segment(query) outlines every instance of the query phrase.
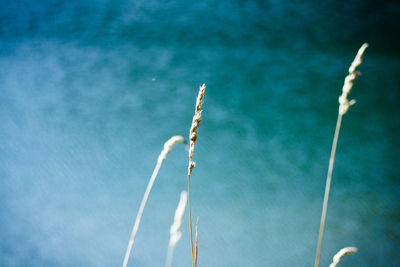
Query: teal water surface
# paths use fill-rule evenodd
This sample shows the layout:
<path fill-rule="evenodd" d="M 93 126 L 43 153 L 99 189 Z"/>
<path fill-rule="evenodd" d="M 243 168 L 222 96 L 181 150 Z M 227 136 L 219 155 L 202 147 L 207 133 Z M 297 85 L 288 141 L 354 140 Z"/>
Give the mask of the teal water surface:
<path fill-rule="evenodd" d="M 400 187 L 399 156 L 400 112 L 399 105 L 400 81 L 399 24 L 400 6 L 397 2 L 339 1 L 177 1 L 20 1 L 2 0 L 0 12 L 0 266 L 120 266 L 139 204 L 163 143 L 172 135 L 188 136 L 198 88 L 203 82 L 207 85 L 203 115 L 194 157 L 196 163 L 191 184 L 193 218 L 199 217 L 199 266 L 233 267 L 255 266 L 313 266 L 329 155 L 337 114 L 337 100 L 348 68 L 362 42 L 370 43 L 360 70 L 363 74 L 355 83 L 351 97 L 357 99 L 357 104 L 344 116 L 334 172 L 320 266 L 328 266 L 333 255 L 343 246 L 357 246 L 358 253 L 344 259 L 340 266 L 400 266 Z M 187 155 L 182 146 L 176 146 L 166 160 L 150 196 L 134 246 L 130 266 L 164 266 L 170 229 L 180 192 L 187 187 Z M 187 213 L 182 228 L 183 236 L 175 251 L 173 266 L 191 266 Z"/>

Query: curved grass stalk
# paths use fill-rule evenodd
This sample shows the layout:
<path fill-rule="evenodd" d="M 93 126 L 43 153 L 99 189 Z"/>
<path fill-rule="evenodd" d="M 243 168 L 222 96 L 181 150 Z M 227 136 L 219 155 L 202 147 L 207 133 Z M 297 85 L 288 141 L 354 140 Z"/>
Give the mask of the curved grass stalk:
<path fill-rule="evenodd" d="M 355 247 L 345 247 L 338 251 L 333 257 L 333 262 L 328 266 L 331 267 L 337 267 L 342 257 L 346 255 L 350 255 L 355 253 L 359 250 Z"/>
<path fill-rule="evenodd" d="M 163 149 L 158 157 L 157 163 L 151 176 L 148 184 L 138 211 L 132 231 L 122 266 L 125 267 L 127 266 L 130 255 L 134 242 L 140 223 L 143 212 L 149 195 L 160 168 L 167 155 L 171 151 L 172 147 L 179 143 L 183 143 L 187 148 L 187 144 L 185 140 L 182 136 L 173 136 L 165 143 Z"/>
<path fill-rule="evenodd" d="M 358 52 L 348 71 L 349 73 L 345 78 L 344 84 L 342 89 L 342 93 L 339 98 L 339 106 L 337 122 L 332 145 L 327 176 L 326 183 L 323 205 L 322 213 L 321 217 L 317 248 L 315 262 L 315 267 L 319 267 L 321 249 L 322 247 L 322 241 L 324 232 L 330 189 L 334 163 L 336 151 L 340 129 L 341 128 L 342 116 L 347 113 L 350 107 L 356 103 L 354 99 L 349 101 L 347 97 L 353 87 L 354 81 L 360 74 L 356 69 L 361 64 L 363 55 L 365 50 L 369 45 L 365 42 L 358 51 Z"/>

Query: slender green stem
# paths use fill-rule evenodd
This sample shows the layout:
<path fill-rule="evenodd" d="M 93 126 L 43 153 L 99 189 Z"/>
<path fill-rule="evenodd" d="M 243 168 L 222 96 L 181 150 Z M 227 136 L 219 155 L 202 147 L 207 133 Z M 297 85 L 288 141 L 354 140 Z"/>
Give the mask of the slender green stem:
<path fill-rule="evenodd" d="M 322 242 L 324 231 L 327 211 L 330 188 L 332 176 L 333 168 L 335 157 L 339 134 L 341 126 L 342 116 L 344 115 L 339 112 L 338 115 L 332 146 L 331 151 L 327 176 L 326 183 L 324 199 L 319 231 L 318 244 L 316 254 L 315 263 L 314 267 L 319 267 L 321 249 L 322 247 Z"/>

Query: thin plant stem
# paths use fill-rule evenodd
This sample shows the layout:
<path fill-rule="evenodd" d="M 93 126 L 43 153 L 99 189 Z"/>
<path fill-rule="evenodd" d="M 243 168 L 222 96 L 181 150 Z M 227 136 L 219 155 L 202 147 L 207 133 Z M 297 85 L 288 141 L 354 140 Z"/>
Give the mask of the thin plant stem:
<path fill-rule="evenodd" d="M 191 247 L 192 265 L 194 267 L 195 265 L 194 259 L 193 246 L 193 237 L 192 232 L 191 211 L 191 206 L 190 189 L 190 175 L 188 175 L 188 207 L 189 219 L 190 235 Z"/>
<path fill-rule="evenodd" d="M 197 218 L 196 227 L 195 242 L 195 267 L 197 266 L 198 250 L 198 230 L 199 218 Z"/>
<path fill-rule="evenodd" d="M 171 150 L 173 146 L 181 142 L 187 146 L 185 139 L 181 136 L 172 136 L 164 145 L 164 147 L 159 156 L 155 167 L 149 181 L 142 200 L 135 221 L 131 234 L 127 249 L 125 255 L 122 267 L 126 267 L 128 263 L 130 255 L 140 223 L 146 203 L 153 185 L 156 178 L 158 174 L 160 168 L 167 155 Z"/>
<path fill-rule="evenodd" d="M 327 210 L 332 176 L 335 157 L 339 134 L 342 120 L 342 116 L 347 113 L 350 107 L 355 104 L 356 101 L 354 99 L 349 101 L 347 98 L 354 84 L 355 79 L 361 74 L 357 71 L 357 67 L 362 63 L 363 54 L 368 46 L 365 42 L 358 51 L 356 56 L 353 61 L 348 70 L 348 74 L 345 78 L 344 83 L 342 89 L 342 93 L 338 98 L 339 103 L 338 116 L 331 151 L 327 176 L 323 203 L 323 207 L 321 217 L 317 248 L 314 267 L 318 267 L 320 262 L 320 257 L 322 246 L 323 237 L 326 219 Z"/>
<path fill-rule="evenodd" d="M 201 121 L 202 108 L 205 91 L 205 83 L 199 89 L 198 95 L 196 101 L 195 113 L 193 117 L 191 126 L 189 134 L 189 147 L 188 178 L 188 207 L 189 219 L 190 235 L 191 249 L 192 263 L 192 267 L 196 267 L 196 262 L 197 258 L 195 259 L 193 247 L 193 235 L 192 231 L 191 208 L 191 201 L 190 186 L 190 182 L 191 174 L 196 164 L 192 160 L 194 154 L 194 150 L 198 135 L 197 130 L 199 125 Z"/>
<path fill-rule="evenodd" d="M 334 163 L 339 134 L 340 132 L 341 124 L 343 113 L 342 115 L 339 111 L 338 115 L 335 132 L 332 145 L 330 158 L 327 177 L 324 197 L 323 206 L 320 224 L 319 234 L 318 239 L 318 243 L 315 262 L 315 267 L 319 266 L 321 247 L 322 249 L 322 241 L 324 232 L 328 203 L 329 195 Z"/>
<path fill-rule="evenodd" d="M 170 247 L 170 245 L 168 248 L 166 262 L 165 267 L 171 267 L 172 265 L 173 255 L 174 247 Z"/>

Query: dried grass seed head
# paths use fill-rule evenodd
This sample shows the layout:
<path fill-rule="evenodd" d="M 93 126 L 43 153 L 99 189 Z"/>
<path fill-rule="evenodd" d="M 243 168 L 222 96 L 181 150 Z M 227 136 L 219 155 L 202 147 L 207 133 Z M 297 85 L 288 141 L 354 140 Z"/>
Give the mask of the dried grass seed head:
<path fill-rule="evenodd" d="M 206 85 L 204 84 L 199 88 L 199 92 L 196 101 L 195 114 L 194 114 L 189 134 L 190 145 L 189 148 L 189 156 L 188 175 L 190 176 L 195 164 L 192 160 L 194 153 L 194 148 L 197 141 L 198 133 L 197 134 L 197 129 L 201 121 L 202 108 Z"/>
<path fill-rule="evenodd" d="M 182 142 L 186 147 L 187 145 L 187 143 L 185 139 L 181 136 L 172 136 L 168 141 L 164 143 L 163 149 L 160 154 L 158 158 L 158 162 L 160 162 L 164 161 L 166 157 L 169 153 L 174 145 L 175 145 L 180 142 Z"/>
<path fill-rule="evenodd" d="M 180 231 L 179 231 L 182 224 L 182 221 L 183 215 L 185 211 L 187 200 L 187 193 L 186 191 L 182 191 L 180 195 L 180 200 L 174 215 L 174 221 L 171 227 L 170 228 L 170 240 L 169 242 L 170 246 L 175 246 L 176 244 L 180 239 L 182 235 Z"/>
<path fill-rule="evenodd" d="M 350 255 L 355 253 L 359 250 L 355 247 L 344 247 L 336 253 L 333 257 L 333 262 L 328 266 L 331 267 L 336 267 L 340 261 L 342 257 L 344 257 L 346 255 Z"/>
<path fill-rule="evenodd" d="M 339 108 L 339 113 L 343 115 L 344 114 L 346 114 L 350 107 L 350 106 L 354 105 L 356 101 L 354 99 L 349 101 L 348 98 L 347 98 L 354 84 L 355 79 L 361 74 L 356 70 L 358 66 L 362 63 L 362 58 L 366 48 L 368 47 L 368 43 L 364 43 L 358 51 L 358 52 L 350 67 L 349 68 L 349 73 L 345 78 L 344 84 L 342 90 L 342 94 L 340 95 L 338 100 L 340 105 Z"/>

